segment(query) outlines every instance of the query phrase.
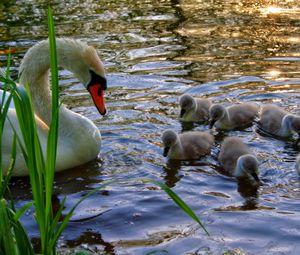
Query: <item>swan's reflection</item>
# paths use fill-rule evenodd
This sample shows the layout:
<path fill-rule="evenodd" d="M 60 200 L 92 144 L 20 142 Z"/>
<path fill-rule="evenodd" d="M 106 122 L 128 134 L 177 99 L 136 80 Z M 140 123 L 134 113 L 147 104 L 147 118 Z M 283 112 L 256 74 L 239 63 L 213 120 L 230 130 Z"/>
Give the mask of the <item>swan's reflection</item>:
<path fill-rule="evenodd" d="M 84 191 L 89 190 L 99 184 L 103 181 L 101 175 L 102 167 L 101 162 L 97 159 L 86 164 L 61 172 L 56 173 L 55 177 L 54 190 L 54 194 L 66 195 Z M 32 194 L 33 193 L 29 192 L 30 188 L 30 181 L 29 177 L 16 177 L 11 179 L 10 185 L 9 185 L 12 198 L 16 201 L 26 201 L 32 199 Z"/>

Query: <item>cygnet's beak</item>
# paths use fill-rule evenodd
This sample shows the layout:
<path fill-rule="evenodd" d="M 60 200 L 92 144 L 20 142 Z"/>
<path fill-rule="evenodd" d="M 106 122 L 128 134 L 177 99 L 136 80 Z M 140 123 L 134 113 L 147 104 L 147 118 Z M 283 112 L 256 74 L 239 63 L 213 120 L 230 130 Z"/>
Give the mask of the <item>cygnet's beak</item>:
<path fill-rule="evenodd" d="M 170 149 L 170 147 L 165 147 L 163 152 L 163 156 L 166 157 L 167 156 Z"/>
<path fill-rule="evenodd" d="M 186 111 L 186 110 L 182 108 L 180 112 L 180 118 L 182 118 Z"/>
<path fill-rule="evenodd" d="M 210 119 L 209 122 L 209 129 L 211 129 L 214 125 L 216 121 L 215 119 Z"/>
<path fill-rule="evenodd" d="M 105 103 L 104 96 L 104 90 L 106 90 L 107 86 L 107 82 L 105 78 L 96 74 L 94 71 L 90 71 L 92 77 L 90 82 L 87 87 L 87 89 L 89 92 L 92 98 L 94 103 L 98 110 L 101 115 L 105 115 L 106 113 Z"/>
<path fill-rule="evenodd" d="M 251 175 L 255 180 L 256 181 L 259 183 L 260 183 L 260 180 L 256 172 L 252 172 L 254 173 L 251 173 Z"/>

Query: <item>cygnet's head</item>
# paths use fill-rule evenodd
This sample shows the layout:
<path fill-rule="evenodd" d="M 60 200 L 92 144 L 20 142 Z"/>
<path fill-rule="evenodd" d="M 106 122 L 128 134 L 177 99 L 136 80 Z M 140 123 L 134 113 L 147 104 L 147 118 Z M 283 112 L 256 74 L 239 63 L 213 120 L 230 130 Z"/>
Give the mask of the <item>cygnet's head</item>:
<path fill-rule="evenodd" d="M 300 117 L 298 116 L 293 115 L 293 117 L 291 121 L 291 126 L 292 130 L 300 135 Z"/>
<path fill-rule="evenodd" d="M 173 130 L 167 129 L 169 130 L 165 130 L 162 135 L 162 140 L 164 147 L 163 156 L 165 157 L 167 156 L 170 149 L 173 146 L 178 142 L 178 137 L 177 132 L 176 134 Z"/>
<path fill-rule="evenodd" d="M 258 175 L 258 167 L 259 163 L 257 159 L 254 155 L 248 154 L 246 154 L 239 157 L 237 163 L 235 174 L 236 177 L 247 177 L 252 176 L 253 178 L 256 182 L 260 182 Z"/>
<path fill-rule="evenodd" d="M 180 118 L 182 118 L 186 112 L 188 112 L 193 109 L 195 109 L 196 105 L 196 103 L 193 97 L 187 94 L 186 94 L 182 96 L 181 95 L 179 102 L 181 109 L 180 114 Z"/>
<path fill-rule="evenodd" d="M 226 110 L 224 106 L 220 104 L 213 104 L 209 109 L 209 128 L 212 128 L 215 123 L 215 122 L 224 117 L 225 113 Z"/>

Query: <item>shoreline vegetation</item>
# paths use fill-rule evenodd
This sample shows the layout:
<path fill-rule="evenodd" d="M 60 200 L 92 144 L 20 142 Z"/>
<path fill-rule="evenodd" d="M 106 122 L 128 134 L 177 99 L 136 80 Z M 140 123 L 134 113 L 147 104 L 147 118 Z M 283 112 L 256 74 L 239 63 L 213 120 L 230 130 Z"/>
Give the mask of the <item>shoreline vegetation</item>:
<path fill-rule="evenodd" d="M 67 225 L 76 207 L 88 197 L 97 192 L 107 185 L 111 185 L 117 181 L 106 182 L 102 184 L 97 188 L 89 192 L 74 205 L 69 212 L 62 214 L 66 197 L 63 198 L 57 211 L 53 212 L 51 200 L 53 192 L 53 187 L 55 170 L 57 139 L 58 135 L 59 104 L 58 73 L 54 25 L 52 11 L 50 7 L 48 9 L 48 28 L 50 48 L 51 70 L 52 110 L 52 120 L 49 130 L 47 145 L 47 150 L 45 158 L 42 151 L 35 123 L 34 112 L 28 87 L 20 87 L 11 79 L 9 75 L 11 57 L 9 53 L 7 60 L 7 67 L 5 73 L 0 72 L 0 81 L 4 83 L 4 90 L 2 96 L 2 102 L 0 110 L 0 142 L 2 145 L 2 138 L 5 121 L 10 121 L 7 117 L 10 104 L 13 100 L 22 136 L 18 136 L 15 130 L 12 147 L 10 166 L 8 170 L 2 168 L 2 148 L 0 155 L 0 218 L 2 222 L 0 225 L 0 254 L 8 254 L 12 255 L 25 254 L 33 255 L 36 254 L 51 255 L 60 254 L 72 254 L 65 250 L 61 251 L 57 250 L 57 242 Z M 28 203 L 19 209 L 15 208 L 14 201 L 10 198 L 9 183 L 16 158 L 16 152 L 18 145 L 22 152 L 28 168 L 33 198 L 33 202 Z M 22 225 L 20 218 L 31 205 L 35 207 L 35 220 L 39 227 L 40 237 L 40 250 L 35 251 L 28 234 Z M 162 182 L 150 179 L 137 179 L 140 181 L 154 184 L 159 187 L 192 219 L 202 228 L 207 236 L 209 236 L 208 232 L 191 208 L 175 193 L 166 185 Z M 79 255 L 94 254 L 87 251 L 69 249 Z"/>

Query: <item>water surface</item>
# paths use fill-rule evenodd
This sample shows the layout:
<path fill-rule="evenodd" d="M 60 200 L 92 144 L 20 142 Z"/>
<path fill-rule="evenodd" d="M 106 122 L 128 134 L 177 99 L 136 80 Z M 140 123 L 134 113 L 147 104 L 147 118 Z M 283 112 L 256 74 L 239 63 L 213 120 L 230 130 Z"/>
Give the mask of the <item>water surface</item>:
<path fill-rule="evenodd" d="M 299 114 L 300 71 L 300 6 L 298 1 L 236 1 L 199 1 L 183 0 L 147 1 L 113 0 L 89 1 L 53 1 L 57 35 L 81 39 L 96 47 L 107 69 L 108 87 L 106 93 L 108 113 L 104 118 L 99 115 L 87 93 L 70 72 L 61 70 L 61 97 L 69 108 L 93 120 L 101 131 L 103 140 L 99 159 L 82 166 L 56 175 L 54 203 L 58 203 L 64 196 L 68 196 L 66 212 L 89 190 L 107 180 L 120 179 L 122 183 L 111 186 L 91 197 L 78 208 L 59 243 L 60 247 L 82 247 L 98 254 L 146 254 L 154 251 L 158 254 L 221 254 L 226 251 L 236 249 L 249 254 L 300 254 L 300 182 L 294 168 L 294 161 L 299 152 L 299 146 L 292 141 L 278 140 L 258 132 L 255 126 L 242 131 L 232 131 L 222 135 L 216 133 L 216 146 L 211 155 L 192 162 L 185 161 L 180 164 L 170 164 L 162 156 L 161 133 L 168 128 L 181 132 L 188 129 L 197 130 L 208 130 L 208 125 L 183 125 L 178 120 L 178 97 L 186 92 L 196 97 L 204 97 L 229 105 L 235 102 L 275 103 L 294 113 Z M 0 49 L 14 48 L 12 73 L 16 77 L 20 61 L 28 48 L 47 36 L 46 13 L 47 5 L 42 1 L 1 1 L 0 6 Z M 260 161 L 260 175 L 264 185 L 256 189 L 223 174 L 216 159 L 220 144 L 225 136 L 239 136 L 254 150 Z M 191 220 L 157 187 L 133 180 L 140 177 L 148 177 L 162 181 L 174 189 L 196 212 L 210 233 L 210 238 Z M 31 196 L 28 179 L 14 179 L 11 187 L 19 206 L 31 200 Z M 22 219 L 32 238 L 38 238 L 38 230 L 34 220 L 33 209 L 29 209 Z M 5 65 L 6 56 L 0 56 L 1 67 Z"/>

